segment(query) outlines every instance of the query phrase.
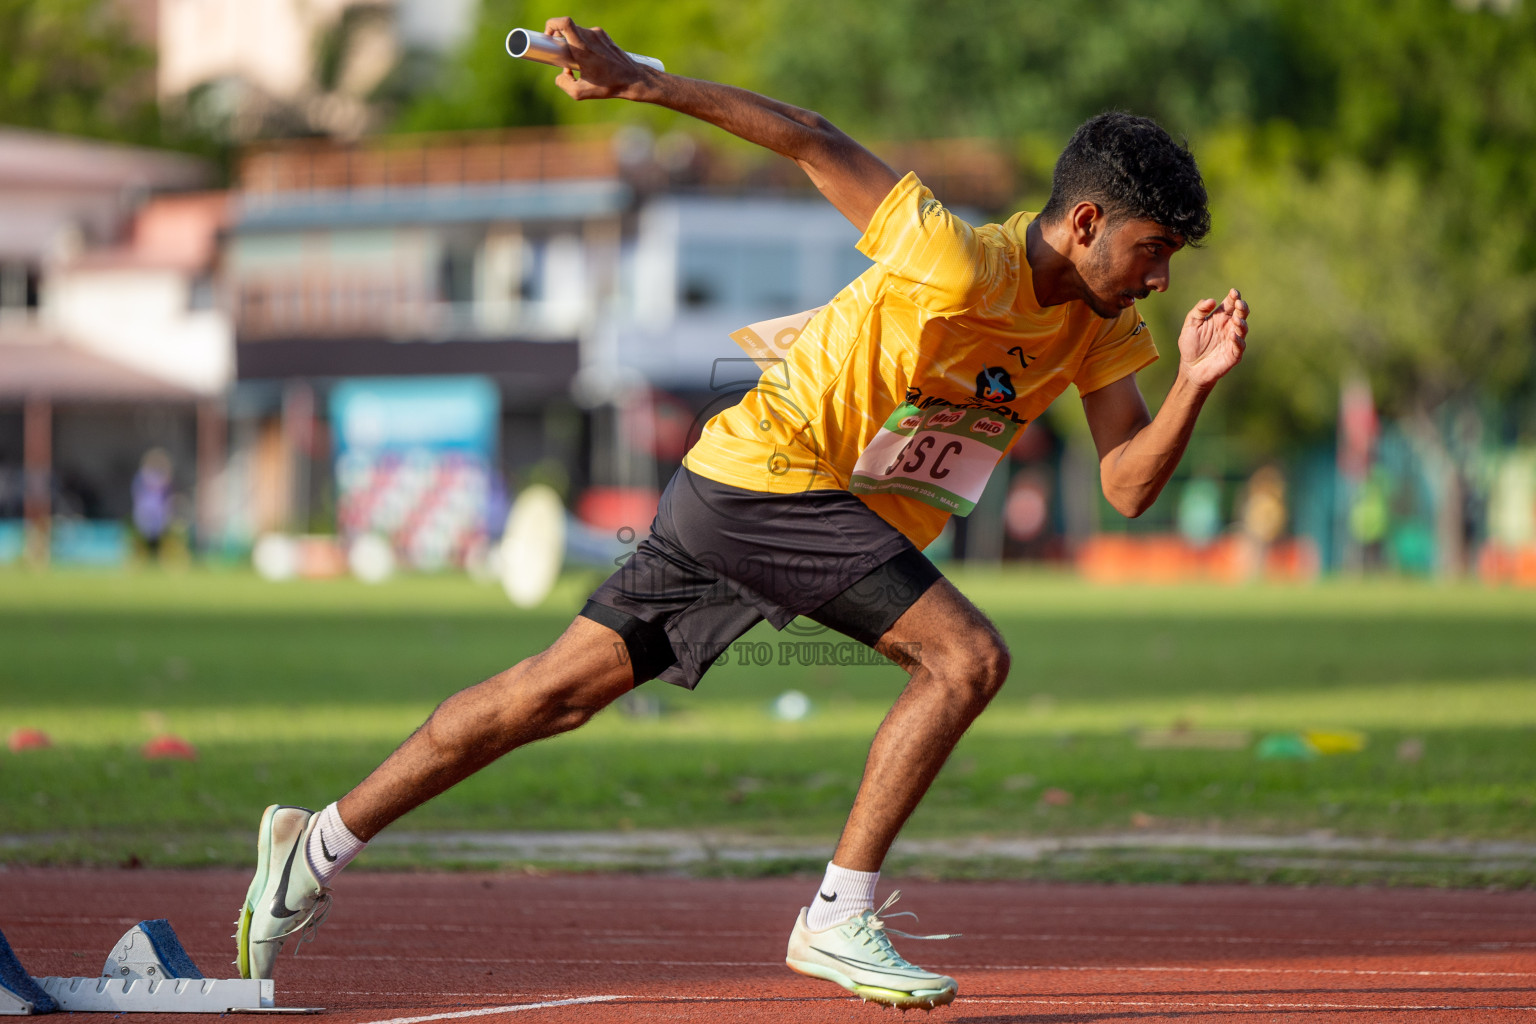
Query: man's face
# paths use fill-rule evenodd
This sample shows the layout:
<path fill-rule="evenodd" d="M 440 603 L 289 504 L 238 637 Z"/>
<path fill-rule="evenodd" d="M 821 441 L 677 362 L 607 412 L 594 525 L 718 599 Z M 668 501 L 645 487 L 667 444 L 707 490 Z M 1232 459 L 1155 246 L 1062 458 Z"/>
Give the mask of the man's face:
<path fill-rule="evenodd" d="M 1169 285 L 1169 260 L 1184 244 L 1183 239 L 1148 219 L 1110 218 L 1104 229 L 1095 234 L 1084 258 L 1078 264 L 1078 270 L 1085 286 L 1084 300 L 1097 315 L 1106 319 L 1116 318 L 1137 299 L 1144 298 L 1153 291 L 1163 292 Z"/>

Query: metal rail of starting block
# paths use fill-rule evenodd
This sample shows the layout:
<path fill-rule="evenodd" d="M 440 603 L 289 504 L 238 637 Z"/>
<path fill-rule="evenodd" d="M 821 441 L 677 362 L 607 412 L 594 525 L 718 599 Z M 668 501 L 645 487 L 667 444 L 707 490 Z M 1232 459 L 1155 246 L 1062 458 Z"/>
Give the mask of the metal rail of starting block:
<path fill-rule="evenodd" d="M 31 977 L 22 966 L 0 932 L 0 1015 L 24 1015 L 57 1012 L 272 1013 L 318 1013 L 320 1008 L 276 1007 L 274 982 L 269 979 L 212 979 L 205 977 L 188 955 L 167 919 L 145 920 L 127 931 L 108 955 L 100 977 Z"/>

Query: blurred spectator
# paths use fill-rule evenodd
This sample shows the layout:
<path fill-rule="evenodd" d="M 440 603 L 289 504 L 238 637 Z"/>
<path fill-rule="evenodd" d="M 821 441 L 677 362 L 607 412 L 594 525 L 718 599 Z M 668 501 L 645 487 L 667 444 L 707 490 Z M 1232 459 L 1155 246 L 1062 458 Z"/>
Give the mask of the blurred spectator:
<path fill-rule="evenodd" d="M 1204 548 L 1212 542 L 1221 530 L 1220 483 L 1209 475 L 1200 475 L 1192 478 L 1184 486 L 1179 498 L 1176 514 L 1176 520 L 1179 532 L 1183 539 L 1196 548 Z"/>
<path fill-rule="evenodd" d="M 132 482 L 132 519 L 151 559 L 158 560 L 165 534 L 172 521 L 174 505 L 172 492 L 173 466 L 170 456 L 164 449 L 156 447 L 146 452 Z"/>
<path fill-rule="evenodd" d="M 1390 523 L 1389 495 L 1390 477 L 1382 470 L 1376 469 L 1364 480 L 1357 493 L 1349 514 L 1349 525 L 1352 539 L 1360 548 L 1363 567 L 1368 570 L 1380 569 L 1383 559 L 1383 545 Z"/>
<path fill-rule="evenodd" d="M 1248 576 L 1253 579 L 1262 573 L 1271 548 L 1282 535 L 1287 524 L 1286 491 L 1285 478 L 1279 469 L 1270 464 L 1256 470 L 1245 487 L 1241 505 L 1240 522 L 1244 551 L 1243 557 Z"/>

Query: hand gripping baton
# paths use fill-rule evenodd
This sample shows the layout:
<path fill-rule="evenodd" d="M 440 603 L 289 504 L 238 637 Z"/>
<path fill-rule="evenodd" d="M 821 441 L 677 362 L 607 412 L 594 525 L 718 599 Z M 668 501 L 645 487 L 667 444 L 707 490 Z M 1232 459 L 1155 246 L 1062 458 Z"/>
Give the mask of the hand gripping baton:
<path fill-rule="evenodd" d="M 564 68 L 574 67 L 567 45 L 563 40 L 528 29 L 515 28 L 506 35 L 505 45 L 507 53 L 512 57 Z M 657 71 L 666 71 L 662 61 L 654 58 L 626 51 L 626 56 Z"/>

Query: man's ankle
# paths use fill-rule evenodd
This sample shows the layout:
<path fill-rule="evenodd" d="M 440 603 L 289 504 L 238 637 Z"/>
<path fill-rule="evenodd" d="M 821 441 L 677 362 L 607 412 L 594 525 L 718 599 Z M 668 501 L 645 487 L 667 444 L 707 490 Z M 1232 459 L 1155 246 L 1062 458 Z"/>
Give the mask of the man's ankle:
<path fill-rule="evenodd" d="M 829 862 L 823 879 L 807 912 L 807 927 L 814 931 L 821 931 L 834 926 L 874 906 L 873 898 L 879 875 L 879 871 L 867 872 L 849 870 Z"/>

